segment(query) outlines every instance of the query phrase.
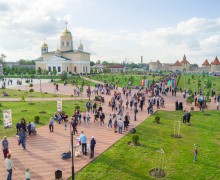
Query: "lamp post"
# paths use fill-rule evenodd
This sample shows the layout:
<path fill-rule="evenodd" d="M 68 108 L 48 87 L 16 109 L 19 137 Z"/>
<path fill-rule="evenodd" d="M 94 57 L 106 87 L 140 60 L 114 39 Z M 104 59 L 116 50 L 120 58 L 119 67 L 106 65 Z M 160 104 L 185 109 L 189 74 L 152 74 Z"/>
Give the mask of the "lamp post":
<path fill-rule="evenodd" d="M 74 149 L 73 138 L 73 129 L 71 132 L 71 120 L 70 122 L 70 129 L 71 143 L 71 147 L 72 153 L 71 151 L 72 157 L 72 180 L 76 179 L 75 178 L 74 173 L 74 154 L 73 147 Z"/>
<path fill-rule="evenodd" d="M 41 76 L 39 74 L 40 82 L 40 91 L 42 95 L 42 91 L 41 80 Z"/>

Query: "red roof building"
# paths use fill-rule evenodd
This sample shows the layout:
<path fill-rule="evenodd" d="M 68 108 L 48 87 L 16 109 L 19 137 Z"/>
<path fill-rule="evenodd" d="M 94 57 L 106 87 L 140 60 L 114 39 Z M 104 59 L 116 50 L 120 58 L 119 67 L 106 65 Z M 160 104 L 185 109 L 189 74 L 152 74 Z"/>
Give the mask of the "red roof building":
<path fill-rule="evenodd" d="M 180 62 L 177 60 L 173 66 L 182 66 Z"/>
<path fill-rule="evenodd" d="M 206 59 L 202 65 L 205 66 L 210 66 L 210 65 L 207 59 Z"/>
<path fill-rule="evenodd" d="M 214 65 L 220 65 L 220 63 L 217 57 L 218 56 L 216 56 L 213 62 Z"/>
<path fill-rule="evenodd" d="M 185 53 L 183 59 L 181 62 L 181 64 L 189 64 L 189 63 L 186 59 Z"/>

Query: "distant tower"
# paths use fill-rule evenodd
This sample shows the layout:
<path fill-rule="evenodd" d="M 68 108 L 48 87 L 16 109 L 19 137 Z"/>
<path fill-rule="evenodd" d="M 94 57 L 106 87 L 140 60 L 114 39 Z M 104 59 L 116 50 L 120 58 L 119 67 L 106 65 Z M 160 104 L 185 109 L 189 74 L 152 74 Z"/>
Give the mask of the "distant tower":
<path fill-rule="evenodd" d="M 67 28 L 67 24 L 66 22 L 66 27 L 64 31 L 61 35 L 60 40 L 60 48 L 61 52 L 66 51 L 72 51 L 73 49 L 72 35 L 71 33 Z"/>
<path fill-rule="evenodd" d="M 44 41 L 41 47 L 41 54 L 47 53 L 48 51 L 48 45 L 44 42 L 46 41 Z"/>
<path fill-rule="evenodd" d="M 143 56 L 141 56 L 141 64 L 143 64 Z"/>
<path fill-rule="evenodd" d="M 183 60 L 186 60 L 186 57 L 184 53 Z"/>

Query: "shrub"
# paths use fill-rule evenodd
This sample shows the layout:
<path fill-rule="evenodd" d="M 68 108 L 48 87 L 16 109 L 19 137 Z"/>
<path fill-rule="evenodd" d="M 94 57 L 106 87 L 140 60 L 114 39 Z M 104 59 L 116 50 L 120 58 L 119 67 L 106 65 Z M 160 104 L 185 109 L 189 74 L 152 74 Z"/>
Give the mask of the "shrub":
<path fill-rule="evenodd" d="M 189 95 L 193 95 L 191 94 L 193 93 L 191 89 L 189 89 L 188 92 Z"/>
<path fill-rule="evenodd" d="M 29 92 L 34 92 L 34 89 L 30 89 Z"/>
<path fill-rule="evenodd" d="M 22 102 L 25 102 L 25 96 L 22 96 L 21 99 Z"/>
<path fill-rule="evenodd" d="M 2 103 L 0 103 L 0 107 L 2 107 Z"/>
<path fill-rule="evenodd" d="M 186 101 L 188 102 L 186 103 L 190 103 L 194 102 L 194 100 L 193 96 L 189 96 Z"/>
<path fill-rule="evenodd" d="M 29 87 L 33 87 L 33 84 L 29 84 Z"/>
<path fill-rule="evenodd" d="M 155 123 L 159 124 L 160 122 L 160 118 L 161 117 L 157 116 L 155 118 Z"/>
<path fill-rule="evenodd" d="M 132 140 L 131 140 L 133 144 L 137 144 L 139 140 L 139 136 L 135 134 L 132 136 Z"/>
<path fill-rule="evenodd" d="M 40 116 L 39 115 L 35 115 L 34 120 L 37 125 L 40 121 Z"/>
<path fill-rule="evenodd" d="M 79 110 L 80 108 L 80 106 L 75 106 L 75 110 Z"/>

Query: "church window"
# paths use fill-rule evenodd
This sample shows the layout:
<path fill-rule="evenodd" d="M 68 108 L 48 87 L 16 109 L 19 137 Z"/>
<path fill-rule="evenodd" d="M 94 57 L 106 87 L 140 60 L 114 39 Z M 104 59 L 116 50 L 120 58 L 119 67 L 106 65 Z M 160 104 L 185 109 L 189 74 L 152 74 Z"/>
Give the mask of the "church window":
<path fill-rule="evenodd" d="M 67 46 L 69 46 L 69 42 L 67 42 Z"/>
<path fill-rule="evenodd" d="M 51 66 L 49 66 L 48 69 L 49 72 L 51 72 Z"/>
<path fill-rule="evenodd" d="M 66 67 L 66 71 L 68 72 L 68 67 Z"/>
<path fill-rule="evenodd" d="M 87 65 L 86 68 L 86 74 L 88 70 L 87 69 Z"/>
<path fill-rule="evenodd" d="M 76 74 L 77 70 L 77 67 L 75 65 L 74 67 L 74 71 Z"/>
<path fill-rule="evenodd" d="M 62 42 L 62 46 L 64 46 L 64 42 Z"/>
<path fill-rule="evenodd" d="M 61 72 L 61 68 L 62 67 L 58 66 L 58 72 Z"/>
<path fill-rule="evenodd" d="M 85 71 L 85 67 L 83 65 L 83 74 Z"/>
<path fill-rule="evenodd" d="M 53 71 L 56 71 L 56 67 L 54 65 L 53 67 Z"/>

